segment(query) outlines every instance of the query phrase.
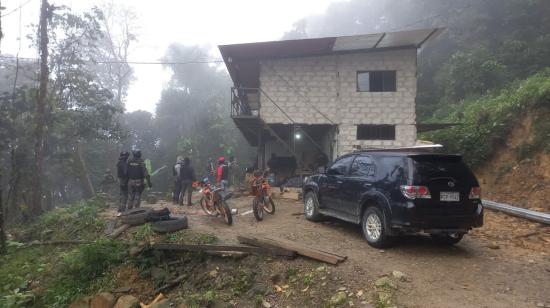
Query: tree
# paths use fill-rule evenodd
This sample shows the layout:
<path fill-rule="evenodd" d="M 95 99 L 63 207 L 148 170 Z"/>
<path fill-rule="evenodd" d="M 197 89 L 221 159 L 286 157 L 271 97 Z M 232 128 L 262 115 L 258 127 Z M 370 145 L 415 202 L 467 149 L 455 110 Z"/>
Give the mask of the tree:
<path fill-rule="evenodd" d="M 39 34 L 40 58 L 41 62 L 40 67 L 40 82 L 35 117 L 35 144 L 34 148 L 35 158 L 34 164 L 33 191 L 31 204 L 32 208 L 32 212 L 36 215 L 42 213 L 42 178 L 43 174 L 42 169 L 44 141 L 44 131 L 45 127 L 47 91 L 49 75 L 48 60 L 48 21 L 51 17 L 52 9 L 47 0 L 42 0 L 40 18 Z"/>

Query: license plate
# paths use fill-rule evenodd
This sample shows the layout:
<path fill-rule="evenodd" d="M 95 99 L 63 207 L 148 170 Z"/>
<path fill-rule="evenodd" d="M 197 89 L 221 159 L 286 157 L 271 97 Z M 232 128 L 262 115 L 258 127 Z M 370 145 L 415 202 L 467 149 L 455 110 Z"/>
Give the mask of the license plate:
<path fill-rule="evenodd" d="M 440 201 L 451 202 L 455 201 L 453 202 L 459 201 L 459 192 L 441 192 L 440 195 Z"/>

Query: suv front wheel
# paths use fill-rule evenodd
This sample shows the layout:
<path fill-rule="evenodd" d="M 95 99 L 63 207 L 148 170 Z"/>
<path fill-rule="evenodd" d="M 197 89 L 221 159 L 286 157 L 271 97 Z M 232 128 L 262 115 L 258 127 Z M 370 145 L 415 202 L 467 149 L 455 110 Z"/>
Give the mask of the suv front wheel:
<path fill-rule="evenodd" d="M 366 240 L 370 246 L 377 248 L 382 248 L 388 246 L 390 243 L 390 238 L 386 234 L 386 226 L 383 211 L 376 207 L 368 207 L 365 211 L 362 218 L 362 226 L 363 234 Z"/>
<path fill-rule="evenodd" d="M 304 215 L 307 220 L 314 221 L 319 221 L 321 217 L 321 215 L 319 212 L 319 204 L 315 193 L 311 191 L 310 191 L 305 194 L 304 201 Z"/>

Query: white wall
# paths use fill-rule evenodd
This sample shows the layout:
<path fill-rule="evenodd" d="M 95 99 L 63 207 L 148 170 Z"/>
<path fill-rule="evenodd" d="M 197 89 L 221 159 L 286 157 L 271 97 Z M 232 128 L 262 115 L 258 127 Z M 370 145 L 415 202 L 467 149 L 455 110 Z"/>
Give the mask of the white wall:
<path fill-rule="evenodd" d="M 406 49 L 404 50 L 382 51 L 367 53 L 271 60 L 261 61 L 260 86 L 295 122 L 303 124 L 335 124 L 339 125 L 338 144 L 338 155 L 352 151 L 354 145 L 367 146 L 413 146 L 416 140 L 415 116 L 416 78 L 416 49 Z M 397 92 L 356 92 L 356 72 L 366 70 L 397 70 Z M 356 140 L 356 124 L 396 124 L 396 140 L 385 141 L 377 140 Z M 267 124 L 284 123 L 293 123 L 263 94 L 261 100 L 261 117 Z"/>

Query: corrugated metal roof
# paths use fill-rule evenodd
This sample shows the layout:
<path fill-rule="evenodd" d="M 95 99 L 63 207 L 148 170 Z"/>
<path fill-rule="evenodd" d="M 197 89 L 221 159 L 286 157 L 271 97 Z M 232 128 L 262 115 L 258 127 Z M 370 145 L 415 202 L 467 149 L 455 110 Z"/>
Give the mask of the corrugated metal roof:
<path fill-rule="evenodd" d="M 420 48 L 427 40 L 439 34 L 444 29 L 438 28 L 394 32 L 389 32 L 370 34 L 348 36 L 276 41 L 223 45 L 218 46 L 235 85 L 254 88 L 259 86 L 259 60 L 269 59 L 302 57 L 307 57 L 346 53 L 369 52 L 387 49 Z"/>

